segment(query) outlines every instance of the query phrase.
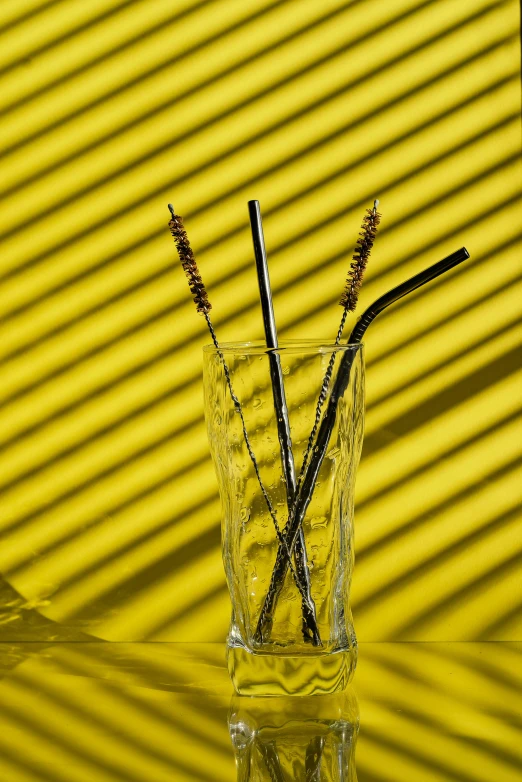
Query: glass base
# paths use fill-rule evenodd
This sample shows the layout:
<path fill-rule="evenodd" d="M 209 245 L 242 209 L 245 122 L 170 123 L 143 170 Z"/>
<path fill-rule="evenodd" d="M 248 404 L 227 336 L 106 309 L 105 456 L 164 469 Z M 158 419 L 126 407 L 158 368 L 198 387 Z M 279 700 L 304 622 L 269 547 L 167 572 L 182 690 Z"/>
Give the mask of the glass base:
<path fill-rule="evenodd" d="M 352 678 L 357 663 L 357 651 L 356 647 L 326 654 L 307 654 L 295 655 L 251 653 L 241 646 L 227 645 L 227 660 L 229 673 L 237 694 L 258 697 L 326 695 L 344 690 Z"/>

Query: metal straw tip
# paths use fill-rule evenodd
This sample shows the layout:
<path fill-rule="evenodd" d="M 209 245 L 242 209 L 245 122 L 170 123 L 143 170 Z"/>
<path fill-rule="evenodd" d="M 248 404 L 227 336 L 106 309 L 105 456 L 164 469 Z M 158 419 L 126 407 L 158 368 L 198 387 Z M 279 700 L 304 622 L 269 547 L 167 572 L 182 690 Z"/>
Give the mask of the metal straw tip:
<path fill-rule="evenodd" d="M 172 203 L 169 203 L 168 206 L 168 208 L 173 218 L 175 217 L 175 213 L 174 208 Z"/>

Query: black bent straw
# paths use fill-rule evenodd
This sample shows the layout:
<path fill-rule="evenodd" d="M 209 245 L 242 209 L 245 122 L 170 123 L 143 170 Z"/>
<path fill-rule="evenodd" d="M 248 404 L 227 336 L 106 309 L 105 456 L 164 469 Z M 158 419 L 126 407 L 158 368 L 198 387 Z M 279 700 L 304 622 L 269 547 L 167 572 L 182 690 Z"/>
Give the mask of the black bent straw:
<path fill-rule="evenodd" d="M 346 351 L 341 360 L 336 378 L 325 413 L 322 420 L 309 464 L 290 519 L 284 531 L 286 548 L 279 547 L 269 589 L 260 615 L 271 615 L 276 607 L 272 596 L 277 593 L 278 586 L 285 579 L 287 568 L 287 551 L 292 552 L 298 532 L 313 494 L 319 470 L 323 461 L 336 420 L 338 402 L 347 388 L 356 351 Z M 454 253 L 397 286 L 376 300 L 360 317 L 351 333 L 347 344 L 360 343 L 366 331 L 378 314 L 401 298 L 461 263 L 470 257 L 468 251 L 463 247 Z"/>
<path fill-rule="evenodd" d="M 283 471 L 286 487 L 288 511 L 290 515 L 295 499 L 296 487 L 296 478 L 290 431 L 290 426 L 280 357 L 277 352 L 278 342 L 266 252 L 259 201 L 251 200 L 248 204 L 265 334 L 268 353 L 271 380 Z M 304 534 L 302 525 L 298 532 L 295 548 L 295 564 L 298 577 L 306 593 L 306 600 L 302 601 L 303 611 L 303 636 L 306 641 L 312 641 L 314 646 L 320 646 L 321 642 L 316 617 L 315 606 L 311 593 L 311 587 Z M 259 643 L 269 638 L 273 617 L 266 617 L 263 627 L 258 624 L 255 637 Z M 278 593 L 274 597 L 274 606 L 284 584 L 280 583 Z"/>

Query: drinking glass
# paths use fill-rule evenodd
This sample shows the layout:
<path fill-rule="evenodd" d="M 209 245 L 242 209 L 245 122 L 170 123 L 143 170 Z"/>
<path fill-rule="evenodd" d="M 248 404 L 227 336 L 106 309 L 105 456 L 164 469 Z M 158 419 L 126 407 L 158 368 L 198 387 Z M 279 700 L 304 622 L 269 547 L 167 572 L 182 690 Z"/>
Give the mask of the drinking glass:
<path fill-rule="evenodd" d="M 222 552 L 232 611 L 227 643 L 228 668 L 237 693 L 252 695 L 307 695 L 332 693 L 345 688 L 356 666 L 357 646 L 350 607 L 350 588 L 353 566 L 353 510 L 354 483 L 362 446 L 364 410 L 364 361 L 362 344 L 336 345 L 313 341 L 282 341 L 277 350 L 268 350 L 263 343 L 224 344 L 204 347 L 204 377 L 205 409 L 210 447 L 217 475 L 222 505 Z M 317 447 L 308 448 L 311 431 L 327 407 L 339 368 L 349 360 L 350 375 L 337 399 L 335 421 L 313 484 L 302 524 L 293 542 L 287 535 L 296 503 L 284 464 L 285 453 L 281 445 L 281 409 L 274 401 L 273 378 L 274 366 L 282 375 L 298 498 L 303 485 L 303 463 L 312 461 Z M 329 365 L 332 375 L 318 416 L 317 406 Z M 285 565 L 274 582 L 276 561 Z"/>

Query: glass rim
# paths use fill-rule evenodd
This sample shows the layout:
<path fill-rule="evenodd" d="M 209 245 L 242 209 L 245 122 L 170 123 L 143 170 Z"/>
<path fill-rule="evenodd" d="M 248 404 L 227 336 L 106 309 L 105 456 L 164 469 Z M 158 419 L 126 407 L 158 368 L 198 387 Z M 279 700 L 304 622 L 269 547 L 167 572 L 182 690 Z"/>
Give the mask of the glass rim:
<path fill-rule="evenodd" d="M 260 355 L 272 353 L 297 353 L 320 354 L 352 351 L 364 348 L 364 342 L 357 342 L 337 344 L 323 340 L 297 339 L 288 340 L 283 338 L 276 349 L 268 348 L 263 340 L 240 342 L 225 342 L 219 344 L 219 352 L 240 355 Z M 218 353 L 218 348 L 213 344 L 208 344 L 203 347 L 203 353 Z"/>

